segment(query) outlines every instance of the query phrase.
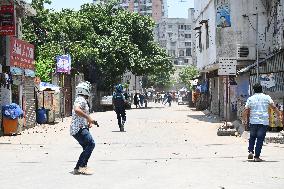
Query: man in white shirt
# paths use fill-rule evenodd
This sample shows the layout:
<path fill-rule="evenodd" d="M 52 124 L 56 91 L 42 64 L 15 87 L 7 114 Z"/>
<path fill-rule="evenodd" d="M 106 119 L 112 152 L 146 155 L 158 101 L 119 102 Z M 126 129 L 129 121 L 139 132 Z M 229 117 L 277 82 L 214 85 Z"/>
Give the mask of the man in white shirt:
<path fill-rule="evenodd" d="M 87 101 L 90 95 L 90 85 L 88 82 L 84 82 L 79 84 L 76 86 L 76 97 L 73 108 L 72 115 L 72 122 L 70 126 L 70 135 L 74 137 L 82 147 L 83 148 L 83 152 L 81 153 L 73 172 L 75 174 L 80 174 L 89 175 L 93 174 L 93 173 L 88 166 L 87 168 L 88 161 L 95 147 L 95 142 L 89 130 L 95 122 L 95 121 L 90 115 L 88 102 Z"/>
<path fill-rule="evenodd" d="M 246 123 L 249 114 L 249 120 L 250 134 L 248 152 L 249 152 L 248 159 L 251 160 L 254 158 L 254 161 L 258 162 L 263 161 L 260 157 L 261 151 L 266 134 L 266 132 L 269 126 L 269 112 L 268 114 L 269 107 L 273 109 L 276 113 L 278 116 L 280 120 L 282 120 L 282 116 L 280 112 L 275 105 L 273 101 L 269 95 L 265 95 L 262 91 L 262 86 L 258 83 L 253 86 L 254 91 L 254 95 L 248 98 L 248 99 L 245 106 L 245 110 L 243 114 L 243 122 Z"/>

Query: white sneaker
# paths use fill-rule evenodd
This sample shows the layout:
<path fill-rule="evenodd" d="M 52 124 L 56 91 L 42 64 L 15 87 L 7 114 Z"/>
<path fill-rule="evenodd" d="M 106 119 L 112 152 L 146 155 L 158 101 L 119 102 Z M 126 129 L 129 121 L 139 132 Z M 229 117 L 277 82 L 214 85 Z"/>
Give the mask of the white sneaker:
<path fill-rule="evenodd" d="M 92 172 L 91 169 L 87 167 L 79 167 L 79 171 L 78 169 L 79 174 L 88 175 L 92 175 L 93 174 L 93 170 Z"/>

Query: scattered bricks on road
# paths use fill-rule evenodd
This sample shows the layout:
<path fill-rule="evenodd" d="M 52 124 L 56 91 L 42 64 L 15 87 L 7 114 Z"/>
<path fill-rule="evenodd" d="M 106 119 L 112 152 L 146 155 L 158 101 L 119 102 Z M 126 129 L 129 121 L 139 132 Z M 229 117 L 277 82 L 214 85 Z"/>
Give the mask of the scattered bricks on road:
<path fill-rule="evenodd" d="M 284 137 L 282 136 L 277 136 L 273 137 L 266 137 L 265 139 L 265 143 L 273 143 L 284 144 Z"/>
<path fill-rule="evenodd" d="M 284 153 L 283 144 L 276 145 L 264 148 L 263 155 L 268 162 L 264 164 L 247 164 L 247 141 L 236 137 L 217 137 L 216 132 L 221 123 L 215 120 L 207 118 L 202 112 L 192 111 L 186 106 L 182 107 L 173 105 L 170 109 L 159 108 L 127 110 L 129 132 L 121 134 L 112 131 L 117 127 L 116 122 L 109 122 L 110 118 L 115 119 L 114 112 L 94 113 L 102 125 L 111 125 L 107 127 L 102 127 L 98 132 L 92 130 L 97 145 L 88 165 L 96 170 L 94 177 L 81 179 L 70 174 L 72 172 L 81 151 L 80 147 L 69 134 L 69 125 L 72 119 L 66 118 L 64 122 L 58 122 L 56 126 L 36 127 L 35 129 L 27 130 L 21 136 L 11 137 L 0 137 L 1 171 L 1 186 L 6 189 L 37 188 L 45 189 L 58 188 L 86 188 L 92 186 L 92 188 L 127 188 L 143 189 L 162 188 L 184 189 L 189 188 L 259 188 L 260 184 L 262 188 L 283 188 L 283 171 L 284 167 L 283 160 Z M 38 129 L 45 134 L 31 134 Z M 262 174 L 255 176 L 255 170 L 262 170 Z M 246 174 L 246 182 L 242 182 L 243 176 L 242 172 Z M 250 135 L 245 130 L 242 137 Z M 225 129 L 218 131 L 227 132 L 231 130 Z M 11 140 L 11 145 L 5 144 Z M 57 179 L 59 182 L 49 182 Z M 236 131 L 230 133 L 234 136 Z M 267 135 L 273 137 L 278 135 Z M 55 128 L 57 132 L 53 133 Z M 58 131 L 63 128 L 62 132 Z"/>
<path fill-rule="evenodd" d="M 217 135 L 220 136 L 237 136 L 234 134 L 238 131 L 235 129 L 231 129 L 219 128 L 217 131 Z"/>

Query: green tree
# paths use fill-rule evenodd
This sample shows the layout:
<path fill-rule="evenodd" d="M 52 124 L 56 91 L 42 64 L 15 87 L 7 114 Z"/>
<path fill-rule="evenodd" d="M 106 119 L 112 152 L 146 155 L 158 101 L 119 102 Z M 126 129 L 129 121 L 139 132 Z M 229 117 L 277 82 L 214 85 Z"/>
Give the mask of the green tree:
<path fill-rule="evenodd" d="M 191 85 L 190 81 L 194 79 L 193 78 L 197 77 L 199 74 L 199 72 L 195 66 L 188 66 L 184 68 L 179 74 L 179 78 L 180 82 L 186 86 L 188 88 L 186 89 L 191 89 Z"/>
<path fill-rule="evenodd" d="M 50 81 L 49 74 L 45 74 L 40 70 L 54 71 L 55 65 L 51 63 L 56 56 L 68 52 L 72 58 L 72 67 L 76 70 L 84 73 L 87 79 L 97 83 L 103 89 L 110 89 L 114 84 L 120 80 L 124 72 L 130 71 L 137 75 L 152 75 L 164 73 L 165 74 L 170 73 L 172 69 L 172 64 L 165 51 L 154 42 L 153 33 L 154 22 L 150 17 L 144 16 L 117 8 L 113 2 L 105 5 L 98 5 L 88 4 L 82 5 L 80 10 L 76 11 L 65 9 L 59 12 L 55 12 L 44 8 L 44 3 L 51 3 L 47 0 L 33 0 L 32 4 L 38 13 L 36 17 L 28 17 L 24 22 L 24 33 L 25 39 L 36 45 L 36 64 L 37 74 L 44 80 Z"/>
<path fill-rule="evenodd" d="M 145 88 L 149 88 L 153 87 L 157 89 L 158 90 L 167 90 L 171 88 L 174 82 L 171 76 L 173 73 L 173 71 L 169 71 L 171 72 L 158 72 L 154 74 L 146 76 L 143 79 L 143 87 Z"/>

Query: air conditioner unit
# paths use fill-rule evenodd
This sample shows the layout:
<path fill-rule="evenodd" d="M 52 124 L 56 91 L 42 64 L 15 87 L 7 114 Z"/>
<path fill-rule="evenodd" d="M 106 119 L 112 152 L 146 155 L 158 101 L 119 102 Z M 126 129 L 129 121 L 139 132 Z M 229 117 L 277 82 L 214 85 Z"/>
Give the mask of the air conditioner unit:
<path fill-rule="evenodd" d="M 250 45 L 238 44 L 237 47 L 237 59 L 240 60 L 256 60 L 256 49 L 255 45 Z"/>

